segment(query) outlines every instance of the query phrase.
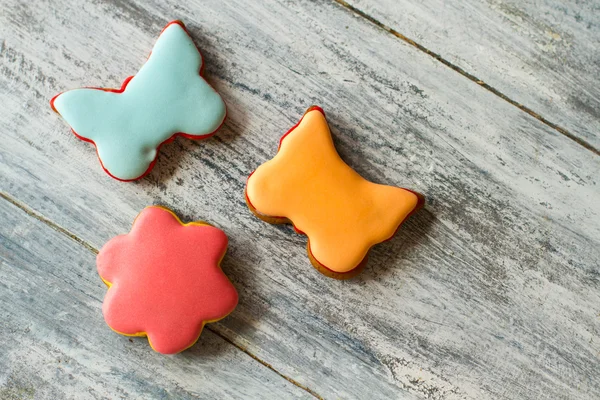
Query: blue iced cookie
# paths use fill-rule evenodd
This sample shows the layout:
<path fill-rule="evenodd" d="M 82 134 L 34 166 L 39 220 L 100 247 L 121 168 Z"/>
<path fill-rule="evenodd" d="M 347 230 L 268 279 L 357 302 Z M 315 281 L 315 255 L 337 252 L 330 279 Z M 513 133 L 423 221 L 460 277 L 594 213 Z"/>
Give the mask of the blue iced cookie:
<path fill-rule="evenodd" d="M 202 57 L 181 21 L 173 21 L 163 29 L 147 61 L 135 76 L 127 78 L 120 89 L 86 88 L 76 89 L 60 93 L 51 100 L 51 106 L 70 126 L 77 137 L 95 144 L 100 162 L 107 173 L 114 178 L 124 181 L 136 180 L 148 173 L 154 165 L 160 146 L 179 135 L 192 139 L 202 139 L 211 136 L 222 124 L 226 115 L 226 107 L 220 96 L 201 76 Z"/>

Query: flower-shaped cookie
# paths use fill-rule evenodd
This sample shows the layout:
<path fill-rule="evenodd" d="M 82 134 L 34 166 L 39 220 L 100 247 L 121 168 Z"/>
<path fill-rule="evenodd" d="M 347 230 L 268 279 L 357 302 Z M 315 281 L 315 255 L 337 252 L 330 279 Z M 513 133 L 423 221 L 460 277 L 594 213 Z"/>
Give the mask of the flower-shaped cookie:
<path fill-rule="evenodd" d="M 345 164 L 336 151 L 323 110 L 313 105 L 305 114 L 298 124 L 282 137 L 277 155 L 250 175 L 246 187 L 246 201 L 251 211 L 260 218 L 271 223 L 292 223 L 297 232 L 308 235 L 307 249 L 312 265 L 325 275 L 339 279 L 349 278 L 357 274 L 365 264 L 369 248 L 392 237 L 402 222 L 424 204 L 422 195 L 406 189 L 369 182 Z"/>
<path fill-rule="evenodd" d="M 139 179 L 151 170 L 155 163 L 160 146 L 180 135 L 192 139 L 201 139 L 209 137 L 218 129 L 225 119 L 226 111 L 224 102 L 216 92 L 201 76 L 203 61 L 200 53 L 180 21 L 173 21 L 163 29 L 147 61 L 135 76 L 127 78 L 120 89 L 82 88 L 64 92 L 51 99 L 51 107 L 64 118 L 71 127 L 76 136 L 95 145 L 99 159 L 105 171 L 114 178 L 125 181 Z"/>
<path fill-rule="evenodd" d="M 198 339 L 205 323 L 220 320 L 232 312 L 237 304 L 238 298 L 236 290 L 220 268 L 219 264 L 226 251 L 227 237 L 222 231 L 203 222 L 182 223 L 170 210 L 157 206 L 152 206 L 144 209 L 136 218 L 130 233 L 114 237 L 102 248 L 97 257 L 97 267 L 100 276 L 109 288 L 103 302 L 103 314 L 108 325 L 118 333 L 130 336 L 147 336 L 151 347 L 158 352 L 165 354 L 177 353 L 193 345 Z"/>

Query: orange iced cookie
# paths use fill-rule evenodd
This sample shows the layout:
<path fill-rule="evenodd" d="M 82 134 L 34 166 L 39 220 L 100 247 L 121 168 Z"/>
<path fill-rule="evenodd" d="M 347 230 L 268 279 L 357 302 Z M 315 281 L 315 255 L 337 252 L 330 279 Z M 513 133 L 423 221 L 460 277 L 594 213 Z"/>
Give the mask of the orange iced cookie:
<path fill-rule="evenodd" d="M 391 238 L 403 221 L 422 206 L 424 202 L 423 196 L 406 189 L 373 183 L 363 178 L 346 164 L 336 151 L 323 110 L 318 106 L 309 108 L 299 123 L 282 137 L 277 154 L 274 158 L 260 166 L 248 179 L 245 194 L 248 206 L 256 216 L 270 223 L 293 223 L 295 230 L 308 236 L 307 252 L 313 266 L 323 274 L 338 279 L 345 279 L 356 275 L 365 265 L 369 249 L 374 245 Z"/>

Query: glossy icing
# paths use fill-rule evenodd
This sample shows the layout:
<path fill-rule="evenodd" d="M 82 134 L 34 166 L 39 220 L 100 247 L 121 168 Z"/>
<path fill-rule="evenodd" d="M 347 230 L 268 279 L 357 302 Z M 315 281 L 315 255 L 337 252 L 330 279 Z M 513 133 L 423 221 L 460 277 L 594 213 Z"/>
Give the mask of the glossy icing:
<path fill-rule="evenodd" d="M 194 139 L 206 138 L 218 129 L 224 120 L 226 113 L 225 105 L 219 94 L 201 77 L 202 57 L 181 22 L 175 21 L 164 27 L 147 61 L 134 77 L 125 81 L 121 90 L 86 88 L 71 90 L 60 94 L 51 101 L 52 108 L 61 115 L 79 138 L 96 144 L 98 156 L 105 170 L 112 176 L 120 180 L 134 180 L 140 178 L 152 168 L 160 146 L 178 134 Z"/>
<path fill-rule="evenodd" d="M 219 264 L 227 249 L 227 237 L 221 230 L 202 222 L 182 224 L 175 214 L 163 207 L 153 206 L 144 209 L 135 220 L 131 232 L 111 239 L 100 251 L 97 257 L 98 274 L 109 287 L 102 307 L 105 320 L 114 331 L 128 336 L 147 336 L 151 347 L 158 352 L 165 354 L 177 353 L 186 349 L 196 342 L 205 323 L 219 320 L 231 313 L 237 304 L 238 298 L 236 290 L 222 271 Z"/>
<path fill-rule="evenodd" d="M 313 106 L 295 127 L 290 130 L 281 140 L 279 150 L 275 157 L 262 165 L 248 178 L 246 194 L 249 205 L 260 215 L 290 220 L 298 231 L 307 234 L 309 241 L 309 252 L 318 263 L 336 273 L 348 273 L 361 264 L 372 246 L 390 238 L 402 222 L 423 203 L 420 196 L 406 189 L 369 182 L 345 164 L 336 151 L 323 110 Z"/>

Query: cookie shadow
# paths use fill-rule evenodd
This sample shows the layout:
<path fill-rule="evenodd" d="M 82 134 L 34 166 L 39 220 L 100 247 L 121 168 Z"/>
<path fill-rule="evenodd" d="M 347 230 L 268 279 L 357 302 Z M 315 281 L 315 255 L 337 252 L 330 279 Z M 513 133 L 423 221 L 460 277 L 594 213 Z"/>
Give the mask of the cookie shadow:
<path fill-rule="evenodd" d="M 339 155 L 348 165 L 366 179 L 372 182 L 395 186 L 407 185 L 408 189 L 419 191 L 418 188 L 410 186 L 411 171 L 405 172 L 393 159 L 374 161 L 370 164 L 364 158 L 369 155 L 358 146 L 366 142 L 370 142 L 370 135 L 378 135 L 366 125 L 358 127 L 334 112 L 327 115 L 335 145 Z M 436 219 L 432 210 L 427 206 L 435 201 L 424 194 L 425 200 L 424 207 L 404 221 L 394 236 L 389 240 L 372 247 L 368 254 L 367 263 L 363 271 L 349 282 L 363 282 L 367 280 L 379 279 L 388 275 L 398 268 L 402 268 L 403 260 L 409 260 L 416 247 L 424 245 L 427 241 L 426 237 Z M 386 170 L 398 171 L 394 175 L 399 176 L 400 180 L 392 181 L 384 177 L 388 175 Z M 408 154 L 398 154 L 398 157 L 407 158 Z"/>
<path fill-rule="evenodd" d="M 407 263 L 412 263 L 413 255 L 419 247 L 427 245 L 427 234 L 431 229 L 436 219 L 434 214 L 426 206 L 404 221 L 395 236 L 387 241 L 376 245 L 371 249 L 368 255 L 368 262 L 364 270 L 357 277 L 356 281 L 378 280 L 383 279 L 397 269 L 403 268 Z"/>
<path fill-rule="evenodd" d="M 238 306 L 228 317 L 215 324 L 215 328 L 233 342 L 237 336 L 245 337 L 250 336 L 264 314 L 268 312 L 268 304 L 261 300 L 260 295 L 261 289 L 265 284 L 263 274 L 256 270 L 262 265 L 256 243 L 247 233 L 247 228 L 240 227 L 237 233 L 233 232 L 230 236 L 228 255 L 224 259 L 222 265 L 223 271 L 230 279 L 238 292 L 239 298 Z"/>

